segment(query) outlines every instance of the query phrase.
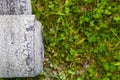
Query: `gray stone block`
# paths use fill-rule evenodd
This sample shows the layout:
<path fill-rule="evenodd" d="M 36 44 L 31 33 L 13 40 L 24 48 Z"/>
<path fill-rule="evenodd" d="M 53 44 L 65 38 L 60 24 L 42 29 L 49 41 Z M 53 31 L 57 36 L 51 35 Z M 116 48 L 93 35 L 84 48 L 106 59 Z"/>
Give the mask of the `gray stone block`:
<path fill-rule="evenodd" d="M 40 22 L 36 20 L 35 15 L 32 15 L 31 2 L 31 0 L 0 0 L 0 77 L 6 78 L 15 77 L 33 77 L 41 73 L 43 67 L 44 49 L 42 31 Z"/>
<path fill-rule="evenodd" d="M 21 15 L 26 14 L 24 15 L 28 14 L 26 15 L 32 14 L 31 5 L 31 0 L 0 0 L 0 15 Z"/>
<path fill-rule="evenodd" d="M 4 78 L 15 77 L 33 77 L 41 73 L 43 65 L 44 52 L 44 48 L 42 34 L 41 24 L 36 20 L 35 15 L 1 15 L 0 18 L 0 77 L 6 77 Z"/>

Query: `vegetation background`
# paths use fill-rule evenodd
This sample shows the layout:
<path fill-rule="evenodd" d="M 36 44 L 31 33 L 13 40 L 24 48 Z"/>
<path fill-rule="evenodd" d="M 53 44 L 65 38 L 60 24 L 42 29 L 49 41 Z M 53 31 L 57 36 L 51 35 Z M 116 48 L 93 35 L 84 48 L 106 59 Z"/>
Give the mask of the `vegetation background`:
<path fill-rule="evenodd" d="M 37 76 L 34 78 L 23 78 L 3 79 L 0 80 L 120 80 L 120 0 L 32 0 L 33 15 L 34 14 L 36 14 L 37 18 L 42 24 L 43 29 L 44 33 L 45 55 L 44 64 L 44 69 L 42 74 Z"/>

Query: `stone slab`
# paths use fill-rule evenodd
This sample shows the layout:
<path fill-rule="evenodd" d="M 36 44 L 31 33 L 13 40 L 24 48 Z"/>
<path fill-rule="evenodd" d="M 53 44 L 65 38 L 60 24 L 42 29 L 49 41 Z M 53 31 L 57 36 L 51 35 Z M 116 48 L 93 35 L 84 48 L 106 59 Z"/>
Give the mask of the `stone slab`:
<path fill-rule="evenodd" d="M 11 77 L 33 77 L 41 73 L 43 65 L 44 52 L 44 48 L 42 35 L 41 24 L 37 21 L 36 20 L 35 15 L 4 15 L 0 16 L 0 77 L 6 77 L 4 78 Z"/>
<path fill-rule="evenodd" d="M 27 15 L 32 14 L 31 5 L 31 0 L 0 0 L 0 15 L 20 15 L 24 14 Z"/>

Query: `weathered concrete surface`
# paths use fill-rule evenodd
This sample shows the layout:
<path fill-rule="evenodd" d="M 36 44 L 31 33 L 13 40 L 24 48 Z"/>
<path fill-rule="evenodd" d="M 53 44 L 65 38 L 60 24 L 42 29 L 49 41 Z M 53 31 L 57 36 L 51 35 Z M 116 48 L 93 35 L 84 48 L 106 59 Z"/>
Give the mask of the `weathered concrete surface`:
<path fill-rule="evenodd" d="M 35 17 L 35 15 L 32 15 L 31 2 L 31 0 L 0 0 L 0 77 L 8 78 L 11 77 L 33 77 L 41 73 L 43 67 L 44 49 L 42 31 L 40 22 L 37 21 Z"/>
<path fill-rule="evenodd" d="M 0 0 L 0 15 L 19 15 L 26 14 L 24 15 L 28 14 L 26 15 L 32 14 L 31 5 L 31 0 Z"/>
<path fill-rule="evenodd" d="M 43 65 L 44 49 L 42 34 L 41 25 L 38 21 L 37 22 L 34 15 L 3 15 L 1 16 L 0 17 L 0 77 L 33 77 L 41 73 L 41 72 Z"/>

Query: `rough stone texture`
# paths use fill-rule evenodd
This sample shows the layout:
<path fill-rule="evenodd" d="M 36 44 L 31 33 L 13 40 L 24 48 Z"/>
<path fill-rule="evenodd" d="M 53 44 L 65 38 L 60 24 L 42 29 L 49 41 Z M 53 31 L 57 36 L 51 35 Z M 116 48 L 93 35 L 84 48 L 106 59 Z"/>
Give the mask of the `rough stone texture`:
<path fill-rule="evenodd" d="M 32 12 L 31 7 L 31 0 L 0 0 L 0 15 L 17 15 L 28 14 L 32 14 L 32 13 L 31 10 Z"/>
<path fill-rule="evenodd" d="M 0 77 L 33 77 L 41 73 L 44 54 L 44 48 L 42 35 L 41 24 L 37 21 L 36 20 L 34 15 L 3 15 L 5 16 L 0 16 Z"/>
<path fill-rule="evenodd" d="M 40 22 L 37 21 L 34 14 L 33 16 L 32 14 L 31 5 L 31 1 L 29 0 L 0 0 L 0 77 L 6 78 L 15 77 L 33 77 L 41 73 L 43 67 L 44 49 L 42 31 Z"/>

